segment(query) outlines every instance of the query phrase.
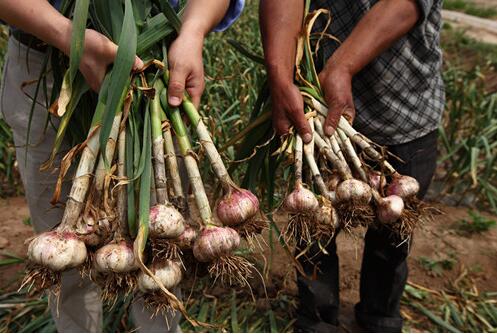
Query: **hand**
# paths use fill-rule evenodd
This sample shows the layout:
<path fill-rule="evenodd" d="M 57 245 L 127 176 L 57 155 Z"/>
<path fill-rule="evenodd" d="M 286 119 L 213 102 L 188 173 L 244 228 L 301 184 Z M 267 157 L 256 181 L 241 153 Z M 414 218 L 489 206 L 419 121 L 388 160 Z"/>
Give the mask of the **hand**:
<path fill-rule="evenodd" d="M 352 75 L 348 71 L 337 66 L 333 65 L 332 59 L 330 59 L 323 70 L 319 75 L 319 78 L 326 102 L 329 108 L 328 114 L 324 126 L 324 131 L 327 136 L 329 136 L 333 134 L 337 127 L 341 116 L 343 115 L 351 124 L 355 117 L 355 110 L 352 93 Z"/>
<path fill-rule="evenodd" d="M 278 135 L 282 135 L 287 134 L 290 126 L 293 124 L 305 143 L 309 143 L 312 139 L 311 130 L 307 119 L 304 114 L 304 104 L 302 96 L 298 88 L 291 82 L 271 82 L 270 85 L 271 94 L 272 112 L 273 126 Z"/>
<path fill-rule="evenodd" d="M 203 41 L 204 37 L 202 34 L 190 33 L 187 31 L 182 31 L 175 41 L 172 44 L 168 56 L 170 75 L 168 87 L 168 101 L 171 106 L 179 106 L 182 102 L 185 89 L 190 96 L 193 104 L 197 107 L 199 106 L 201 97 L 205 87 L 204 76 L 204 71 L 202 55 Z"/>
<path fill-rule="evenodd" d="M 85 35 L 85 44 L 83 54 L 79 68 L 91 89 L 98 92 L 105 76 L 106 75 L 108 66 L 114 62 L 117 52 L 117 46 L 105 36 L 91 29 L 87 29 Z M 136 56 L 133 66 L 134 71 L 141 69 L 143 67 L 143 63 L 141 59 Z"/>
<path fill-rule="evenodd" d="M 102 34 L 92 29 L 87 29 L 85 33 L 85 40 L 83 54 L 81 59 L 79 68 L 86 81 L 92 90 L 98 92 L 106 74 L 108 66 L 114 62 L 117 52 L 117 45 Z M 58 48 L 69 57 L 70 51 L 72 24 L 68 19 L 64 33 L 60 34 L 54 42 L 54 46 Z M 136 57 L 133 66 L 133 70 L 138 70 L 143 67 L 143 63 L 141 59 Z"/>

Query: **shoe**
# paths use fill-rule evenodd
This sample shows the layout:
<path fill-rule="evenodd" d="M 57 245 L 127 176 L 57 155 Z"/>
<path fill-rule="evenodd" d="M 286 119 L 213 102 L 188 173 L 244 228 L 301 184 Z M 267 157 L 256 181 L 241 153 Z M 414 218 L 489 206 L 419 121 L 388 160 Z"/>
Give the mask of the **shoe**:
<path fill-rule="evenodd" d="M 309 320 L 303 321 L 298 319 L 294 327 L 294 332 L 297 333 L 339 333 L 344 332 L 336 325 L 331 324 L 321 321 L 311 323 Z"/>

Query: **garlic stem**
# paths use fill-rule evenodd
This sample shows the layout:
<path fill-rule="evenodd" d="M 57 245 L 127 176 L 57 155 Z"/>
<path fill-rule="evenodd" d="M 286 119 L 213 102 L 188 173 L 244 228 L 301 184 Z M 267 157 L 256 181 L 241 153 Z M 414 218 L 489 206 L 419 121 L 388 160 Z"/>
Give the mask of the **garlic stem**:
<path fill-rule="evenodd" d="M 105 159 L 101 151 L 97 167 L 96 166 L 95 177 L 94 181 L 97 195 L 95 199 L 98 200 L 102 196 L 104 188 L 105 178 L 107 173 L 107 169 L 105 165 L 105 161 L 112 162 L 115 152 L 118 134 L 119 134 L 121 120 L 122 116 L 122 112 L 120 111 L 115 115 L 114 119 L 109 137 L 106 147 L 105 154 Z"/>
<path fill-rule="evenodd" d="M 150 110 L 152 139 L 152 144 L 153 166 L 154 172 L 155 190 L 157 198 L 157 203 L 162 204 L 167 204 L 168 202 L 167 180 L 164 157 L 164 139 L 162 133 L 162 124 L 161 119 L 163 111 L 161 107 L 160 98 L 160 94 L 164 87 L 162 80 L 156 80 L 153 86 L 155 90 L 155 96 L 150 102 L 149 106 Z"/>
<path fill-rule="evenodd" d="M 99 151 L 99 147 L 100 123 L 91 125 L 88 136 L 92 136 L 83 150 L 80 160 L 66 204 L 61 224 L 60 226 L 62 229 L 66 227 L 73 227 L 79 218 L 84 207 L 84 203 L 89 188 Z M 99 101 L 96 108 L 95 115 L 100 115 L 105 108 L 105 104 Z"/>
<path fill-rule="evenodd" d="M 338 127 L 355 143 L 372 159 L 376 161 L 381 162 L 388 170 L 392 174 L 396 172 L 392 165 L 386 161 L 383 157 L 373 146 L 371 141 L 354 129 L 346 119 L 342 116 L 339 121 Z M 316 99 L 311 97 L 311 101 L 314 108 L 316 110 L 322 115 L 326 117 L 328 113 L 328 108 Z"/>
<path fill-rule="evenodd" d="M 361 161 L 358 156 L 350 140 L 341 129 L 337 129 L 336 131 L 338 135 L 337 139 L 339 139 L 339 144 L 341 148 L 345 151 L 354 168 L 359 175 L 363 182 L 369 183 Z"/>
<path fill-rule="evenodd" d="M 115 237 L 116 240 L 124 238 L 127 234 L 128 227 L 127 222 L 127 213 L 126 206 L 127 198 L 126 200 L 127 190 L 125 184 L 118 184 L 117 189 L 117 205 L 118 227 Z M 122 182 L 126 179 L 125 166 L 126 135 L 126 130 L 124 126 L 122 126 L 119 134 L 118 143 L 118 182 Z"/>
<path fill-rule="evenodd" d="M 187 131 L 182 119 L 178 108 L 170 108 L 170 117 L 177 137 L 181 152 L 184 158 L 185 165 L 191 186 L 193 189 L 194 196 L 202 221 L 205 226 L 213 225 L 212 213 L 206 192 L 203 183 L 194 153 L 192 150 L 190 140 L 188 137 Z"/>
<path fill-rule="evenodd" d="M 165 144 L 166 158 L 167 167 L 169 171 L 172 182 L 173 189 L 175 197 L 179 199 L 180 201 L 184 201 L 185 197 L 180 175 L 178 165 L 174 144 L 169 123 L 166 120 L 166 125 L 163 134 Z"/>
<path fill-rule="evenodd" d="M 315 117 L 314 119 L 315 129 L 318 133 L 325 141 L 331 148 L 331 144 L 332 145 L 329 137 L 325 136 L 323 128 L 322 121 L 320 117 Z"/>
<path fill-rule="evenodd" d="M 312 148 L 314 147 L 314 137 L 309 144 L 304 144 L 304 149 L 303 147 L 305 157 L 311 171 L 314 182 L 319 190 L 321 194 L 333 202 L 335 198 L 334 193 L 329 191 L 326 186 L 323 179 L 318 166 L 314 157 Z M 309 124 L 313 133 L 316 135 L 316 133 L 314 130 L 314 123 L 311 117 L 309 120 Z"/>
<path fill-rule="evenodd" d="M 223 162 L 222 158 L 217 150 L 208 130 L 196 108 L 188 98 L 184 97 L 182 105 L 183 109 L 187 115 L 200 140 L 200 143 L 205 150 L 207 156 L 211 163 L 212 169 L 221 183 L 225 192 L 230 192 L 233 182 Z"/>
<path fill-rule="evenodd" d="M 302 178 L 303 156 L 303 142 L 301 137 L 297 134 L 295 137 L 295 185 L 296 187 L 302 183 Z"/>
<path fill-rule="evenodd" d="M 335 153 L 326 143 L 322 137 L 316 132 L 314 132 L 314 140 L 321 154 L 322 154 L 331 162 L 338 172 L 343 180 L 347 180 L 353 178 L 348 167 Z"/>

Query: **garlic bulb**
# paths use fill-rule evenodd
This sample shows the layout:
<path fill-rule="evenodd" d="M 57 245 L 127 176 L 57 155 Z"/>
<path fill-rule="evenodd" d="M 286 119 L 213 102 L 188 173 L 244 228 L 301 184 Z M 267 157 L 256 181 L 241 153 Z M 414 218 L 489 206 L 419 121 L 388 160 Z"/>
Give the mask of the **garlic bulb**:
<path fill-rule="evenodd" d="M 399 196 L 404 199 L 407 199 L 414 196 L 418 193 L 420 188 L 418 182 L 415 178 L 405 175 L 395 174 L 392 181 L 387 188 L 386 195 L 395 195 Z"/>
<path fill-rule="evenodd" d="M 365 183 L 359 180 L 355 179 L 350 179 L 344 181 L 338 186 L 336 192 L 338 202 L 351 202 L 355 204 L 363 205 L 367 205 L 371 201 L 372 195 L 371 188 Z"/>
<path fill-rule="evenodd" d="M 255 216 L 259 209 L 259 202 L 256 196 L 251 192 L 245 189 L 232 189 L 232 192 L 226 195 L 218 204 L 216 210 L 218 218 L 224 225 L 231 226 L 238 225 Z"/>
<path fill-rule="evenodd" d="M 193 252 L 196 259 L 201 262 L 209 262 L 224 255 L 228 255 L 240 245 L 240 237 L 236 231 L 228 227 L 208 226 L 201 231 L 200 235 L 194 243 Z"/>
<path fill-rule="evenodd" d="M 181 282 L 182 278 L 182 271 L 181 266 L 176 262 L 172 261 L 168 261 L 160 265 L 152 266 L 151 271 L 154 275 L 164 286 L 168 290 L 173 288 Z M 161 290 L 159 286 L 152 277 L 145 273 L 141 272 L 138 278 L 138 286 L 140 290 L 145 293 L 150 292 Z"/>
<path fill-rule="evenodd" d="M 380 172 L 376 171 L 370 171 L 368 174 L 369 185 L 374 189 L 378 191 L 381 191 L 386 185 L 386 178 L 381 176 L 383 175 Z"/>
<path fill-rule="evenodd" d="M 319 207 L 319 203 L 316 197 L 313 192 L 305 188 L 299 184 L 292 193 L 291 193 L 286 197 L 284 205 L 287 210 L 291 213 L 306 213 L 315 211 Z"/>
<path fill-rule="evenodd" d="M 28 248 L 28 257 L 30 261 L 48 268 L 54 271 L 62 271 L 80 266 L 87 259 L 87 250 L 85 244 L 78 237 L 75 233 L 62 231 L 51 231 L 40 234 L 31 241 Z"/>
<path fill-rule="evenodd" d="M 181 249 L 191 249 L 198 235 L 197 231 L 193 228 L 191 226 L 187 226 L 182 234 L 177 238 L 176 242 Z"/>
<path fill-rule="evenodd" d="M 339 221 L 338 216 L 336 211 L 329 201 L 326 201 L 318 210 L 316 216 L 315 214 L 316 220 L 316 224 L 320 224 L 324 226 L 326 226 L 332 229 L 337 229 L 339 225 Z"/>
<path fill-rule="evenodd" d="M 129 272 L 138 269 L 138 265 L 135 260 L 132 245 L 124 241 L 120 241 L 122 242 L 109 244 L 97 250 L 95 254 L 95 267 L 98 272 L 111 272 L 120 273 Z"/>
<path fill-rule="evenodd" d="M 150 236 L 157 238 L 176 238 L 184 232 L 185 228 L 185 221 L 183 217 L 179 211 L 170 204 L 157 204 L 150 209 L 149 223 L 150 231 Z"/>
<path fill-rule="evenodd" d="M 396 222 L 402 215 L 404 207 L 404 202 L 400 196 L 394 195 L 390 195 L 380 200 L 378 205 L 377 214 L 379 221 L 383 223 L 390 224 Z"/>

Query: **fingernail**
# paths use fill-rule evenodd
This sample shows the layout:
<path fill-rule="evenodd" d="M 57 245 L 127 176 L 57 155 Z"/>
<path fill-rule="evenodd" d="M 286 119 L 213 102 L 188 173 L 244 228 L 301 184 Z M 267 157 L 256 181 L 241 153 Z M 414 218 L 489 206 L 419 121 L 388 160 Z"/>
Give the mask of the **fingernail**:
<path fill-rule="evenodd" d="M 303 141 L 307 143 L 311 141 L 312 139 L 312 137 L 310 133 L 305 133 L 302 138 L 303 138 Z"/>
<path fill-rule="evenodd" d="M 326 135 L 330 136 L 331 135 L 332 135 L 334 130 L 332 126 L 326 126 L 325 131 Z"/>
<path fill-rule="evenodd" d="M 169 103 L 172 105 L 179 105 L 181 101 L 181 99 L 179 99 L 179 98 L 175 96 L 171 96 L 169 99 Z"/>

